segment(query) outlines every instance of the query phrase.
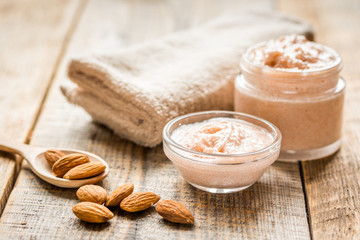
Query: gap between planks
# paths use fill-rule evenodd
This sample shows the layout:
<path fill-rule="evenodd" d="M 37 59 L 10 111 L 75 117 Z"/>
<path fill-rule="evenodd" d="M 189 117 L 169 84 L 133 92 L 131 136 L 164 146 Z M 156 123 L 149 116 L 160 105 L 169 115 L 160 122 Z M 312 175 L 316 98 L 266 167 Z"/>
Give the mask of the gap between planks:
<path fill-rule="evenodd" d="M 60 65 L 64 57 L 66 50 L 71 38 L 73 35 L 81 17 L 88 2 L 88 0 L 80 0 L 80 2 L 71 21 L 72 23 L 69 28 L 68 32 L 66 33 L 65 38 L 61 47 L 60 53 L 57 58 L 56 62 L 49 81 L 46 88 L 44 95 L 35 114 L 30 128 L 24 142 L 26 144 L 30 144 L 32 135 L 40 116 L 47 98 L 50 90 L 53 84 L 55 77 L 57 74 Z"/>
<path fill-rule="evenodd" d="M 79 5 L 78 5 L 73 17 L 72 16 L 71 24 L 68 31 L 66 32 L 64 40 L 61 45 L 60 52 L 56 60 L 54 67 L 47 85 L 43 96 L 34 115 L 33 119 L 27 134 L 23 142 L 26 144 L 30 144 L 32 135 L 40 116 L 52 85 L 57 74 L 58 69 L 62 61 L 68 45 L 73 34 L 86 7 L 88 0 L 80 0 Z M 11 182 L 6 185 L 8 185 L 7 189 L 3 189 L 5 193 L 6 191 L 6 195 L 0 210 L 0 218 L 6 205 L 9 197 L 14 187 L 18 177 L 20 171 L 22 166 L 23 158 L 19 156 L 15 156 L 14 159 L 16 162 L 13 178 L 7 180 Z"/>
<path fill-rule="evenodd" d="M 309 206 L 308 196 L 306 186 L 303 169 L 302 161 L 298 161 L 300 174 L 300 178 L 301 180 L 304 197 L 305 205 L 306 214 L 308 223 L 310 238 L 310 239 L 314 239 L 313 236 L 312 226 L 311 222 L 311 218 Z"/>

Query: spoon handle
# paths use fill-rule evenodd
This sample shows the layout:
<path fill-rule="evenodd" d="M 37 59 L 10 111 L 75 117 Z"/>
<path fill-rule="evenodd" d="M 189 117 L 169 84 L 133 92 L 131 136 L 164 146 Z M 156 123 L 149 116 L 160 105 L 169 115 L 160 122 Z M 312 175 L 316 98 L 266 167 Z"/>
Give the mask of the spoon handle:
<path fill-rule="evenodd" d="M 31 146 L 24 144 L 20 143 L 16 143 L 8 140 L 0 139 L 0 151 L 4 151 L 6 152 L 18 154 L 27 159 L 31 156 L 30 155 L 36 152 L 38 152 L 37 149 Z"/>
<path fill-rule="evenodd" d="M 24 144 L 16 143 L 6 140 L 1 139 L 0 142 L 0 151 L 4 151 L 6 152 L 18 154 L 23 156 Z"/>

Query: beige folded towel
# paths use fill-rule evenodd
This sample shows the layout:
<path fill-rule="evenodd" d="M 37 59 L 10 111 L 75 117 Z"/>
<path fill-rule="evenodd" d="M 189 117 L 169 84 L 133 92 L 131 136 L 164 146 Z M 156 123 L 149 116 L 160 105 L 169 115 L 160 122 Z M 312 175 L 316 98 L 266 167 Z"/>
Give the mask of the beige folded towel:
<path fill-rule="evenodd" d="M 165 124 L 173 118 L 183 114 L 198 111 L 220 109 L 232 110 L 233 106 L 233 82 L 235 77 L 239 72 L 239 65 L 240 57 L 245 48 L 255 43 L 291 33 L 305 34 L 308 38 L 312 38 L 312 31 L 309 25 L 295 18 L 278 13 L 247 13 L 243 12 L 222 17 L 199 27 L 170 35 L 160 39 L 128 48 L 116 53 L 112 52 L 73 59 L 69 65 L 68 74 L 70 79 L 78 85 L 62 86 L 63 93 L 69 101 L 82 107 L 97 121 L 106 125 L 122 137 L 144 146 L 154 146 L 160 143 L 162 138 L 162 130 Z"/>

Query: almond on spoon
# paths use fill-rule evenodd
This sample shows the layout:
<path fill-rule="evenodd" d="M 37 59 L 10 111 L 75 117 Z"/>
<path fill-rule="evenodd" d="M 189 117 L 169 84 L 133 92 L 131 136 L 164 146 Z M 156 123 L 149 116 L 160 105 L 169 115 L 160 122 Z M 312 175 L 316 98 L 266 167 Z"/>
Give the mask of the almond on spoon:
<path fill-rule="evenodd" d="M 50 149 L 48 150 L 44 153 L 44 156 L 51 168 L 53 166 L 56 161 L 65 156 L 65 152 L 64 154 L 62 151 Z"/>
<path fill-rule="evenodd" d="M 106 167 L 103 163 L 99 162 L 90 162 L 82 164 L 70 169 L 63 177 L 63 178 L 71 180 L 88 178 L 91 177 L 98 175 L 105 171 Z"/>
<path fill-rule="evenodd" d="M 86 155 L 78 153 L 73 153 L 64 156 L 55 162 L 53 166 L 52 167 L 52 173 L 57 177 L 62 177 L 71 169 L 77 166 L 82 164 L 89 163 L 90 161 L 88 157 Z"/>

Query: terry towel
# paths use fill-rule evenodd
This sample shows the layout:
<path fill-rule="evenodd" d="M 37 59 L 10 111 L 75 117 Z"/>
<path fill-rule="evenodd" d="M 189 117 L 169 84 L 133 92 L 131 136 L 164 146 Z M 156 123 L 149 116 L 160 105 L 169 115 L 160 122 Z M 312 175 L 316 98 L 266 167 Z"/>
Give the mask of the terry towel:
<path fill-rule="evenodd" d="M 296 18 L 273 12 L 243 13 L 226 15 L 199 27 L 172 34 L 157 40 L 141 44 L 116 52 L 91 55 L 73 59 L 70 63 L 68 69 L 68 76 L 75 84 L 61 87 L 63 93 L 70 102 L 82 107 L 91 115 L 94 120 L 106 125 L 122 137 L 144 146 L 153 147 L 161 142 L 163 128 L 168 121 L 177 116 L 191 112 L 209 110 L 233 110 L 233 103 L 234 79 L 240 71 L 239 63 L 242 52 L 250 45 L 283 35 L 292 33 L 303 34 L 312 39 L 312 31 L 309 25 Z"/>

